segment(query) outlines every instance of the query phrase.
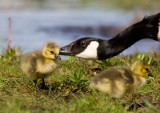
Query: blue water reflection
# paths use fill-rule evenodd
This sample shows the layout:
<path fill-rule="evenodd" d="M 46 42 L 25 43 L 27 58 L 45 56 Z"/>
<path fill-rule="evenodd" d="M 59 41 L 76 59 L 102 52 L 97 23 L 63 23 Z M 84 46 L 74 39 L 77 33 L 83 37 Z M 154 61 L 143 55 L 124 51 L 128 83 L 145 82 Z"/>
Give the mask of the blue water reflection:
<path fill-rule="evenodd" d="M 11 11 L 7 12 L 7 11 L 0 12 L 0 50 L 6 49 L 5 48 L 7 44 L 8 30 L 8 17 L 12 17 L 12 34 L 13 38 L 12 43 L 13 47 L 20 47 L 23 52 L 27 52 L 32 51 L 36 49 L 40 49 L 44 43 L 48 42 L 49 41 L 53 41 L 57 42 L 60 46 L 63 46 L 75 40 L 84 36 L 92 36 L 101 38 L 106 39 L 108 39 L 115 35 L 114 30 L 111 31 L 106 32 L 105 26 L 116 27 L 114 28 L 127 25 L 129 21 L 133 18 L 133 14 L 131 13 L 113 11 L 109 11 L 81 10 L 70 10 L 66 11 L 61 11 Z M 130 54 L 136 51 L 143 52 L 151 52 L 154 48 L 154 50 L 158 50 L 159 42 L 157 42 L 149 40 L 144 40 L 137 43 L 122 53 L 123 54 Z"/>

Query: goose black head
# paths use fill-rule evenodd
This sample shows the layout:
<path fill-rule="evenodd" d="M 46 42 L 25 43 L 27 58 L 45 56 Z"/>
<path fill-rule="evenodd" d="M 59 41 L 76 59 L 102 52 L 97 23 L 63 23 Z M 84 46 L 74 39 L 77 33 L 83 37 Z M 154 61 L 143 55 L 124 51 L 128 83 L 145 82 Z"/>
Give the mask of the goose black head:
<path fill-rule="evenodd" d="M 102 41 L 101 39 L 92 38 L 88 37 L 84 37 L 86 38 L 82 38 L 71 43 L 65 46 L 60 49 L 60 54 L 63 55 L 77 56 L 78 57 L 90 59 L 98 59 L 98 50 L 99 46 Z"/>

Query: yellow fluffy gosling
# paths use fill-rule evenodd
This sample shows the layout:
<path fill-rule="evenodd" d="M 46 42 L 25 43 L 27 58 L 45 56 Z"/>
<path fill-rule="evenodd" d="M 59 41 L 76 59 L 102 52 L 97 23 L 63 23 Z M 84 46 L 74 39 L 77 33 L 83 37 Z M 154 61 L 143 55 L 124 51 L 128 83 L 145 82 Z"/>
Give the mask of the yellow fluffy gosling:
<path fill-rule="evenodd" d="M 58 54 L 59 54 L 59 48 L 57 44 L 52 42 L 48 42 L 50 43 L 46 43 L 42 49 L 43 50 L 38 50 L 27 54 L 22 57 L 21 62 L 21 70 L 28 75 L 32 79 L 35 84 L 36 85 L 37 85 L 37 81 L 38 79 L 42 79 L 42 84 L 41 89 L 45 89 L 47 88 L 45 84 L 44 78 L 50 75 L 56 68 L 58 64 L 58 61 L 60 58 Z"/>
<path fill-rule="evenodd" d="M 116 67 L 111 67 L 111 68 L 107 70 L 102 72 L 96 76 L 91 80 L 91 87 L 92 87 L 98 90 L 106 93 L 111 97 L 119 98 L 125 95 L 126 94 L 130 93 L 134 93 L 139 89 L 145 85 L 146 81 L 146 77 L 151 76 L 151 74 L 149 70 L 147 65 L 143 62 L 141 61 L 137 61 L 132 65 L 131 69 L 127 67 L 120 67 L 122 66 Z"/>

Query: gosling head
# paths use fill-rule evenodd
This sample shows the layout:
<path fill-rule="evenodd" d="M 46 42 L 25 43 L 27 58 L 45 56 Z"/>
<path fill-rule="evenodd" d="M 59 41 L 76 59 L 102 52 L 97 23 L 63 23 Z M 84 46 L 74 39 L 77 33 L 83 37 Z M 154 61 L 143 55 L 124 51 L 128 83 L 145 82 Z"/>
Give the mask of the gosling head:
<path fill-rule="evenodd" d="M 144 77 L 152 76 L 152 74 L 149 69 L 147 64 L 142 61 L 137 61 L 132 65 L 131 69 L 134 73 L 135 74 L 139 76 Z"/>
<path fill-rule="evenodd" d="M 43 58 L 44 57 L 48 59 L 54 59 L 52 60 L 56 59 L 60 59 L 59 52 L 59 47 L 56 43 L 52 42 L 48 42 L 50 43 L 46 43 L 43 48 L 42 51 Z"/>
<path fill-rule="evenodd" d="M 65 46 L 60 49 L 60 54 L 62 55 L 66 55 L 75 56 L 88 59 L 98 59 L 99 57 L 99 49 L 100 45 L 102 46 L 101 42 L 103 41 L 100 39 L 93 38 L 87 37 L 84 38 L 82 38 L 75 41 Z M 103 50 L 105 50 L 104 48 Z M 103 53 L 102 51 L 101 53 Z"/>

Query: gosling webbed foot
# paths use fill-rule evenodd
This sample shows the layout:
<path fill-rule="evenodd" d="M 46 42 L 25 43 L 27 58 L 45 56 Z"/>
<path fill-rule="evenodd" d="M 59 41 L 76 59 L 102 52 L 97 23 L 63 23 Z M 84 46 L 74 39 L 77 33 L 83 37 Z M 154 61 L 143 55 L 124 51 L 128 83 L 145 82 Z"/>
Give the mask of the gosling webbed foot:
<path fill-rule="evenodd" d="M 40 88 L 42 90 L 48 90 L 49 88 L 45 85 L 41 85 Z"/>
<path fill-rule="evenodd" d="M 42 78 L 42 83 L 40 87 L 40 89 L 44 90 L 48 90 L 49 89 L 45 84 L 44 78 L 43 80 Z"/>
<path fill-rule="evenodd" d="M 33 80 L 35 86 L 37 90 L 48 90 L 49 89 L 45 84 L 44 78 L 43 80 L 42 78 L 42 83 L 40 84 L 38 84 L 37 80 Z"/>
<path fill-rule="evenodd" d="M 37 87 L 37 80 L 33 80 L 35 87 Z"/>

